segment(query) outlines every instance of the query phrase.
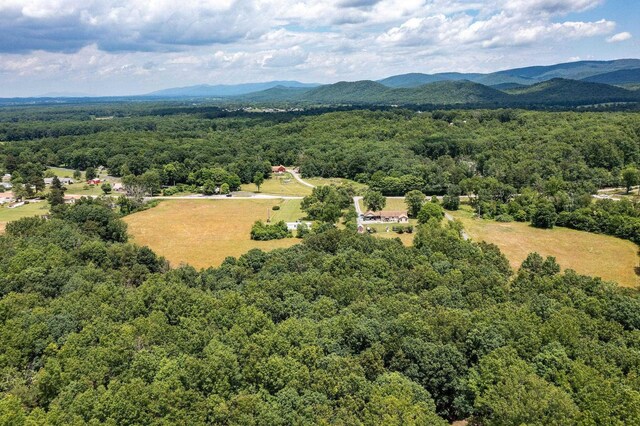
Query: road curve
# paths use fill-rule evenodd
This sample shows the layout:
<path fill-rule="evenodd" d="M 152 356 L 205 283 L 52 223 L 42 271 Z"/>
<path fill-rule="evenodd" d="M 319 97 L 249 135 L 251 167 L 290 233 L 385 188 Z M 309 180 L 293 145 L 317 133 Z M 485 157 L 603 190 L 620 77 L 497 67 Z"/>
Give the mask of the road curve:
<path fill-rule="evenodd" d="M 292 169 L 288 168 L 286 168 L 286 171 L 292 175 L 297 181 L 303 185 L 311 188 L 315 188 L 316 186 L 307 182 L 303 180 L 299 174 Z"/>

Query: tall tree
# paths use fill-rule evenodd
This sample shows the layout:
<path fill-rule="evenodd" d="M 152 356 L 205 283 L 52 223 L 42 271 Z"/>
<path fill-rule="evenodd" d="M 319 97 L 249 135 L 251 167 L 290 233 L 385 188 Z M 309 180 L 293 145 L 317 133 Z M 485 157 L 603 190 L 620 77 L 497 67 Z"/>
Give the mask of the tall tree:
<path fill-rule="evenodd" d="M 85 171 L 85 177 L 87 180 L 91 180 L 97 178 L 97 172 L 95 168 L 93 167 L 87 167 Z"/>
<path fill-rule="evenodd" d="M 640 183 L 640 173 L 637 168 L 632 166 L 627 166 L 622 172 L 622 178 L 624 182 L 626 189 L 627 194 L 630 192 L 632 187 Z"/>
<path fill-rule="evenodd" d="M 264 174 L 260 172 L 256 172 L 253 178 L 253 182 L 256 186 L 257 187 L 257 191 L 260 192 L 260 188 L 264 182 Z"/>
<path fill-rule="evenodd" d="M 53 176 L 52 182 L 49 193 L 48 198 L 49 204 L 53 207 L 64 204 L 64 193 L 66 189 L 63 187 L 61 182 L 57 176 Z"/>
<path fill-rule="evenodd" d="M 408 192 L 405 196 L 405 202 L 407 206 L 409 216 L 415 218 L 418 214 L 420 210 L 426 199 L 426 197 L 421 191 L 417 190 L 413 190 Z"/>
<path fill-rule="evenodd" d="M 380 191 L 368 190 L 364 195 L 363 199 L 365 206 L 368 210 L 376 211 L 380 211 L 385 207 L 386 203 L 386 199 Z"/>

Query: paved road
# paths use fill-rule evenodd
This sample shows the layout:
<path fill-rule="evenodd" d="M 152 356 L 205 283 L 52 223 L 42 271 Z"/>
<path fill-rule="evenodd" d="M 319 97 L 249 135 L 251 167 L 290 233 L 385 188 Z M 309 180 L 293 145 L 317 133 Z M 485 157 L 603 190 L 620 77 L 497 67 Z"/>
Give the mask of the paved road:
<path fill-rule="evenodd" d="M 315 188 L 315 185 L 309 183 L 303 180 L 299 174 L 292 169 L 287 168 L 286 171 L 290 173 L 297 181 L 303 185 L 311 188 Z"/>
<path fill-rule="evenodd" d="M 201 195 L 175 196 L 163 196 L 145 197 L 144 201 L 159 200 L 240 200 L 271 199 L 300 200 L 304 198 L 300 196 L 289 196 L 265 194 L 256 194 L 249 196 L 237 196 L 227 197 L 223 195 L 213 195 L 209 196 Z"/>

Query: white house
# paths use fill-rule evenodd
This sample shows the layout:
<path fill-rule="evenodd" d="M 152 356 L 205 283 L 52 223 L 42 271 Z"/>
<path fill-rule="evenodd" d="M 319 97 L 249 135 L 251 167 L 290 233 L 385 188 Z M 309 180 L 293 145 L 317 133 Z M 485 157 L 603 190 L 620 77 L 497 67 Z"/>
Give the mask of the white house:
<path fill-rule="evenodd" d="M 59 178 L 60 182 L 65 185 L 74 183 L 74 180 L 70 178 L 66 177 L 62 177 L 64 178 Z M 45 185 L 51 185 L 53 181 L 53 178 L 44 178 L 44 181 Z"/>
<path fill-rule="evenodd" d="M 286 224 L 289 231 L 293 231 L 298 229 L 298 228 L 301 224 L 305 224 L 309 229 L 311 228 L 312 224 L 311 222 L 305 222 L 298 221 L 294 222 L 287 222 Z"/>

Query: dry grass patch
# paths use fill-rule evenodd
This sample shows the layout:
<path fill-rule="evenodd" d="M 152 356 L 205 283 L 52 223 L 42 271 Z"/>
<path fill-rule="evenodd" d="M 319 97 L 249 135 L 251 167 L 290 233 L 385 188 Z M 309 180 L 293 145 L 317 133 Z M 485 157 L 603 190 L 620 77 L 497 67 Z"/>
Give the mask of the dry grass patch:
<path fill-rule="evenodd" d="M 601 277 L 606 280 L 618 282 L 621 286 L 636 287 L 640 282 L 634 270 L 638 265 L 638 246 L 631 242 L 613 237 L 564 228 L 557 228 L 546 230 L 534 228 L 525 223 L 514 222 L 508 223 L 501 223 L 489 220 L 475 219 L 469 211 L 462 210 L 457 212 L 449 212 L 462 222 L 469 235 L 475 240 L 483 240 L 497 245 L 509 260 L 513 268 L 518 268 L 530 252 L 537 252 L 544 256 L 554 256 L 563 269 L 572 269 L 581 274 Z"/>
<path fill-rule="evenodd" d="M 237 257 L 254 248 L 258 248 L 267 251 L 272 249 L 289 247 L 299 242 L 296 238 L 268 241 L 254 241 L 250 239 L 250 228 L 256 220 L 266 220 L 269 210 L 274 220 L 295 220 L 299 205 L 299 200 L 242 200 L 224 199 L 222 200 L 164 200 L 157 207 L 125 217 L 130 233 L 137 244 L 146 245 L 169 260 L 173 266 L 186 263 L 199 268 L 220 265 L 227 256 Z M 270 209 L 275 205 L 280 205 L 282 210 L 275 212 Z"/>

